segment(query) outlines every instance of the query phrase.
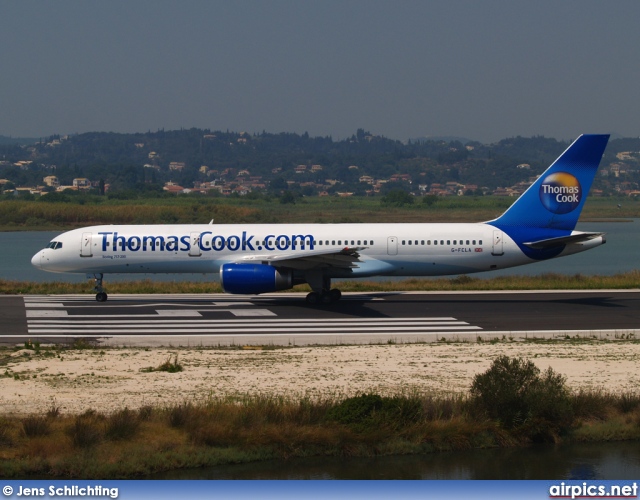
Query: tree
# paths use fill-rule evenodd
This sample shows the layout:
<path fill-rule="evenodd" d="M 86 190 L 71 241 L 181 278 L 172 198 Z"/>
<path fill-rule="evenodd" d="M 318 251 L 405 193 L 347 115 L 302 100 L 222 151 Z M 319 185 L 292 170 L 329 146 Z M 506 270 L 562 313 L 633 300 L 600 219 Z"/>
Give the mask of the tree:
<path fill-rule="evenodd" d="M 283 204 L 295 204 L 296 200 L 295 196 L 292 192 L 287 190 L 283 194 L 280 199 L 280 203 Z"/>
<path fill-rule="evenodd" d="M 382 198 L 381 202 L 382 206 L 403 207 L 401 206 L 409 205 L 414 203 L 414 197 L 402 189 L 396 189 L 389 192 Z"/>
<path fill-rule="evenodd" d="M 567 430 L 572 423 L 574 414 L 568 390 L 565 385 L 566 378 L 549 368 L 542 374 L 532 361 L 519 358 L 510 358 L 504 355 L 496 358 L 486 372 L 475 376 L 470 390 L 472 404 L 492 418 L 499 421 L 502 426 L 508 429 L 521 428 L 537 441 L 547 441 L 558 433 Z"/>

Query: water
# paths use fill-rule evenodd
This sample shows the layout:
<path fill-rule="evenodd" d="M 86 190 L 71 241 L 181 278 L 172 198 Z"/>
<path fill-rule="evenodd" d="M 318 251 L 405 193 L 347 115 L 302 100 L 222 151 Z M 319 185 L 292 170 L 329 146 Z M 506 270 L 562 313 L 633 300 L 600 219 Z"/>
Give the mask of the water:
<path fill-rule="evenodd" d="M 608 442 L 570 445 L 566 446 L 545 446 L 491 450 L 475 450 L 414 455 L 361 458 L 318 457 L 283 461 L 271 461 L 167 472 L 153 475 L 148 479 L 335 479 L 339 480 L 356 479 L 396 479 L 400 480 L 427 479 L 524 480 L 556 479 L 561 480 L 630 480 L 640 478 L 640 447 L 637 442 Z"/>
<path fill-rule="evenodd" d="M 577 230 L 601 232 L 607 233 L 607 243 L 600 247 L 576 255 L 509 269 L 475 274 L 474 276 L 485 278 L 510 275 L 537 275 L 550 272 L 569 275 L 578 274 L 588 274 L 611 275 L 640 268 L 637 257 L 640 246 L 640 219 L 635 219 L 628 222 L 591 222 L 578 224 Z M 36 269 L 30 263 L 31 257 L 60 232 L 0 232 L 0 279 L 41 282 L 58 281 L 78 283 L 84 279 L 83 275 L 63 273 L 50 273 Z M 209 281 L 216 280 L 215 275 L 191 274 L 161 274 L 113 275 L 109 274 L 107 278 L 110 282 L 149 278 L 158 281 Z"/>

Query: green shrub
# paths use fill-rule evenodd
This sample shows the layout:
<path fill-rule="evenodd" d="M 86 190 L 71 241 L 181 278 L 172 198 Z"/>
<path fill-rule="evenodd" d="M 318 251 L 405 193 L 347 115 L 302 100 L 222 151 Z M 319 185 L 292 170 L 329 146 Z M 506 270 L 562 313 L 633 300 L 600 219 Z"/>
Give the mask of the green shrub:
<path fill-rule="evenodd" d="M 329 410 L 327 414 L 327 418 L 344 424 L 359 424 L 370 418 L 375 411 L 381 409 L 383 405 L 383 398 L 376 394 L 363 394 L 355 397 L 348 398 Z"/>
<path fill-rule="evenodd" d="M 574 412 L 569 392 L 565 384 L 566 378 L 549 368 L 541 375 L 539 370 L 531 360 L 501 356 L 495 359 L 491 367 L 484 373 L 475 376 L 471 388 L 471 402 L 474 407 L 481 410 L 491 418 L 499 421 L 502 426 L 508 429 L 519 428 L 536 441 L 547 441 L 554 438 L 557 434 L 565 431 L 573 424 Z"/>
<path fill-rule="evenodd" d="M 375 429 L 381 426 L 396 428 L 418 421 L 423 416 L 423 406 L 419 397 L 405 396 L 383 397 L 376 394 L 364 394 L 354 397 L 348 398 L 332 408 L 327 413 L 327 419 L 351 426 L 356 430 Z"/>
<path fill-rule="evenodd" d="M 155 368 L 151 367 L 143 368 L 139 370 L 142 372 L 154 372 L 161 371 L 171 373 L 175 373 L 183 371 L 183 367 L 178 361 L 178 355 L 176 354 L 172 363 L 170 354 L 166 361 Z"/>

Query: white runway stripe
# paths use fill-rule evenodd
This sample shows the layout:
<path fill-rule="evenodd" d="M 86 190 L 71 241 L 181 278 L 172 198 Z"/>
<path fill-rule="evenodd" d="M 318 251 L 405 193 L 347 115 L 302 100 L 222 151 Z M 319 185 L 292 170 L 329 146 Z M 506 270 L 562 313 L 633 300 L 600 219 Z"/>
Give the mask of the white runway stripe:
<path fill-rule="evenodd" d="M 335 330 L 325 327 L 311 328 L 296 327 L 287 329 L 286 333 L 332 333 L 337 334 L 356 333 L 365 333 L 382 332 L 387 335 L 392 335 L 401 332 L 421 332 L 436 331 L 440 332 L 480 330 L 480 327 L 470 326 L 396 327 L 391 331 L 386 327 L 366 326 L 368 327 L 340 328 Z M 135 333 L 201 333 L 217 334 L 228 333 L 285 333 L 278 330 L 275 332 L 270 328 L 188 328 L 172 328 L 174 329 L 162 328 L 158 327 L 137 329 Z M 78 330 L 59 328 L 28 328 L 29 334 L 65 333 L 71 334 L 78 333 Z M 104 334 L 107 333 L 113 334 L 130 332 L 128 328 L 121 329 L 107 328 L 105 329 L 96 329 L 96 333 Z M 81 331 L 86 333 L 87 327 Z"/>
<path fill-rule="evenodd" d="M 267 320 L 269 324 L 306 323 L 304 324 L 317 323 L 323 324 L 340 323 L 396 323 L 400 324 L 408 322 L 454 322 L 458 321 L 456 318 L 450 317 L 415 318 L 345 318 L 307 319 L 286 319 L 280 318 L 276 320 L 252 319 L 220 319 L 182 320 L 178 322 L 182 324 L 191 322 L 198 323 L 208 322 L 218 324 L 256 324 L 254 323 L 265 324 Z M 74 320 L 77 316 L 66 316 L 65 319 L 36 319 L 30 320 L 30 324 L 46 323 L 71 324 L 96 324 L 96 322 L 84 319 Z M 99 322 L 103 324 L 121 323 L 128 324 L 132 324 L 131 320 L 112 320 L 106 319 Z"/>
<path fill-rule="evenodd" d="M 270 337 L 287 335 L 318 336 L 361 335 L 385 336 L 475 332 L 482 328 L 448 316 L 393 318 L 388 317 L 350 318 L 333 317 L 327 318 L 275 318 L 276 314 L 269 309 L 261 308 L 268 304 L 263 301 L 221 301 L 219 295 L 194 295 L 197 301 L 188 303 L 189 297 L 184 295 L 168 296 L 149 296 L 149 303 L 140 303 L 144 298 L 137 294 L 108 304 L 95 304 L 83 296 L 37 296 L 25 297 L 28 334 L 35 336 L 55 336 L 59 335 L 99 337 L 135 335 L 165 336 L 174 335 L 246 336 L 259 335 Z M 296 297 L 305 297 L 300 294 L 291 294 Z M 129 309 L 130 314 L 121 314 Z M 254 319 L 250 316 L 261 316 Z"/>
<path fill-rule="evenodd" d="M 110 328 L 133 329 L 147 328 L 151 325 L 148 321 L 139 323 L 132 323 L 121 325 L 114 324 L 92 323 L 76 324 L 78 323 L 63 323 L 29 324 L 31 328 L 59 327 L 83 329 L 91 328 L 96 329 Z M 253 325 L 244 323 L 236 324 L 201 321 L 195 322 L 173 322 L 163 321 L 153 324 L 154 328 L 171 328 L 180 327 L 184 328 L 197 327 L 208 327 L 212 328 L 217 327 L 245 329 L 249 328 Z M 395 330 L 408 327 L 419 327 L 432 328 L 440 326 L 468 326 L 468 323 L 461 321 L 453 321 L 451 322 L 411 322 L 380 325 L 380 328 L 393 329 Z M 321 329 L 327 329 L 341 327 L 352 329 L 364 327 L 373 327 L 377 323 L 336 323 L 324 324 L 316 323 L 316 326 Z M 269 329 L 278 328 L 296 329 L 296 328 L 313 326 L 315 322 L 298 322 L 297 324 L 272 322 L 262 322 L 262 326 Z"/>
<path fill-rule="evenodd" d="M 101 307 L 107 305 L 111 302 L 124 301 L 166 300 L 185 301 L 219 301 L 222 303 L 237 303 L 241 301 L 251 301 L 252 304 L 258 301 L 270 301 L 276 299 L 299 299 L 304 300 L 307 294 L 306 292 L 295 292 L 291 293 L 273 293 L 257 295 L 231 295 L 222 293 L 202 294 L 109 294 L 109 300 L 105 303 L 97 303 L 94 295 L 88 294 L 48 295 L 40 295 L 24 296 L 25 303 L 30 302 L 59 302 L 63 300 L 66 302 L 79 302 L 92 303 Z M 341 300 L 353 300 L 366 301 L 383 300 L 382 298 L 365 293 L 355 292 L 343 292 Z M 385 292 L 386 296 L 396 294 L 396 292 Z"/>

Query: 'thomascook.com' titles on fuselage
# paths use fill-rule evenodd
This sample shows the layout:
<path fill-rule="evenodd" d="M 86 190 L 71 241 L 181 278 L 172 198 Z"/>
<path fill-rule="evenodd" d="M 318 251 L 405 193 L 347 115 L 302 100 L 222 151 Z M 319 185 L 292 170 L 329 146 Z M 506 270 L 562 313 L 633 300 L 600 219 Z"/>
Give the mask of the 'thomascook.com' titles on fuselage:
<path fill-rule="evenodd" d="M 254 294 L 286 289 L 300 283 L 308 283 L 314 291 L 308 297 L 309 302 L 330 302 L 340 297 L 339 291 L 331 288 L 331 279 L 379 276 L 435 276 L 471 273 L 506 268 L 584 251 L 606 242 L 603 234 L 578 232 L 574 229 L 608 140 L 607 135 L 584 135 L 579 137 L 501 217 L 484 223 L 466 224 L 330 224 L 142 225 L 96 226 L 70 231 L 57 237 L 31 260 L 35 266 L 47 271 L 86 273 L 96 277 L 97 300 L 107 300 L 101 284 L 104 273 L 219 273 L 223 287 L 227 292 Z"/>
<path fill-rule="evenodd" d="M 230 251 L 281 251 L 298 248 L 303 249 L 307 246 L 313 251 L 315 241 L 313 235 L 299 235 L 295 234 L 289 235 L 278 235 L 270 234 L 258 241 L 256 235 L 248 235 L 246 230 L 240 235 L 229 235 L 215 234 L 211 231 L 203 231 L 193 238 L 188 235 L 166 235 L 123 236 L 115 232 L 98 232 L 98 236 L 102 236 L 102 251 L 106 252 L 110 248 L 114 251 L 118 250 L 135 252 L 140 251 L 192 252 L 192 244 L 202 252 L 215 251 L 220 252 L 226 249 Z"/>

